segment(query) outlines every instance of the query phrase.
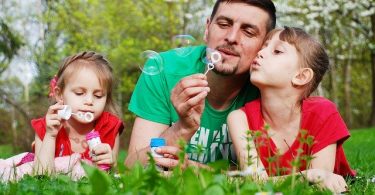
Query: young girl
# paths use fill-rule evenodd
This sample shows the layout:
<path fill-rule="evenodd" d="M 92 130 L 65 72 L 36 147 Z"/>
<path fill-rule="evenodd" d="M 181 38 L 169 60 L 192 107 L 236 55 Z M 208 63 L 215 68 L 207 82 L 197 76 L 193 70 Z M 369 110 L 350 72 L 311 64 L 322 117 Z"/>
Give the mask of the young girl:
<path fill-rule="evenodd" d="M 115 165 L 119 147 L 119 135 L 123 130 L 124 127 L 122 121 L 115 115 L 118 115 L 115 104 L 112 98 L 113 78 L 112 69 L 109 62 L 100 54 L 93 52 L 82 52 L 65 59 L 60 66 L 58 73 L 51 82 L 50 87 L 50 97 L 54 98 L 58 103 L 50 106 L 45 117 L 32 120 L 31 123 L 36 133 L 35 138 L 35 155 L 32 153 L 23 153 L 4 160 L 0 159 L 0 181 L 18 180 L 26 174 L 30 174 L 61 173 L 68 174 L 74 179 L 78 179 L 85 175 L 84 171 L 80 165 L 80 160 L 92 162 L 100 167 L 109 167 Z M 89 155 L 89 149 L 86 140 L 86 135 L 94 130 L 100 134 L 101 143 L 95 147 L 90 151 L 92 155 Z M 60 114 L 68 105 L 73 114 Z"/>
<path fill-rule="evenodd" d="M 115 104 L 112 98 L 113 80 L 112 69 L 109 62 L 100 54 L 93 52 L 83 52 L 66 58 L 60 66 L 54 81 L 50 82 L 56 84 L 56 86 L 51 86 L 53 92 L 49 94 L 54 97 L 57 103 L 49 107 L 45 117 L 32 120 L 32 125 L 36 133 L 35 138 L 35 158 L 34 169 L 38 174 L 55 172 L 55 164 L 54 161 L 55 157 L 68 156 L 77 153 L 81 154 L 81 158 L 90 160 L 97 165 L 115 165 L 119 147 L 119 135 L 123 129 L 123 123 L 117 116 Z M 98 132 L 102 143 L 93 148 L 91 152 L 93 154 L 90 158 L 89 149 L 86 140 L 86 134 L 94 130 Z M 70 106 L 73 114 L 69 119 L 63 119 L 58 113 L 58 111 L 64 109 L 64 105 Z M 93 116 L 91 120 L 86 120 L 78 114 L 88 113 Z"/>
<path fill-rule="evenodd" d="M 284 27 L 284 29 L 275 29 L 268 34 L 262 49 L 258 53 L 250 68 L 250 81 L 260 89 L 260 98 L 248 103 L 242 108 L 231 113 L 228 117 L 228 123 L 229 129 L 241 168 L 263 177 L 302 173 L 311 182 L 318 182 L 324 186 L 336 192 L 346 191 L 347 185 L 342 176 L 354 176 L 355 172 L 351 170 L 345 157 L 342 144 L 349 136 L 348 130 L 334 104 L 323 97 L 308 97 L 316 89 L 329 66 L 328 57 L 322 45 L 301 29 Z"/>

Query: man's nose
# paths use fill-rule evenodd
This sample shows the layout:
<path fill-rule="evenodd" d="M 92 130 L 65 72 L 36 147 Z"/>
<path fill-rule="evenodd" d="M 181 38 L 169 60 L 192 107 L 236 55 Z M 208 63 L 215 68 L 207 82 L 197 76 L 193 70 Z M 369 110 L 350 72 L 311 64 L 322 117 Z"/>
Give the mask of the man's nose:
<path fill-rule="evenodd" d="M 234 25 L 232 28 L 228 29 L 228 31 L 226 37 L 226 41 L 231 44 L 237 44 L 238 42 L 239 34 L 240 32 L 238 27 L 237 29 Z"/>

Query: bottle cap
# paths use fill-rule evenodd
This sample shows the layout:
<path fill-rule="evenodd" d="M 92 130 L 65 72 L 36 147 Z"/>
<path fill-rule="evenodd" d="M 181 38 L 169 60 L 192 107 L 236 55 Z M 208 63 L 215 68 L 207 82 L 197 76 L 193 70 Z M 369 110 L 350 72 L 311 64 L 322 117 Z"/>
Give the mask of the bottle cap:
<path fill-rule="evenodd" d="M 67 120 L 71 117 L 72 113 L 72 110 L 70 106 L 68 105 L 64 105 L 64 108 L 62 110 L 58 110 L 57 115 L 58 113 L 58 117 L 59 115 L 62 119 Z"/>
<path fill-rule="evenodd" d="M 156 147 L 165 146 L 166 144 L 165 139 L 163 138 L 152 138 L 151 140 L 150 147 Z"/>
<path fill-rule="evenodd" d="M 86 141 L 88 141 L 94 138 L 100 137 L 99 133 L 97 132 L 99 131 L 94 131 L 94 130 L 90 132 L 86 135 Z"/>

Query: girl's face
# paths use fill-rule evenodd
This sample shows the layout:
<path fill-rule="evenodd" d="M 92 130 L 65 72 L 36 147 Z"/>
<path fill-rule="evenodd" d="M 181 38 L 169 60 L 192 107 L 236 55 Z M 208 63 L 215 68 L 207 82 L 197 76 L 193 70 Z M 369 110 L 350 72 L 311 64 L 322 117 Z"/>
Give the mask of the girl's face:
<path fill-rule="evenodd" d="M 250 79 L 253 84 L 261 89 L 264 85 L 265 86 L 276 88 L 283 88 L 287 86 L 292 86 L 292 80 L 298 73 L 299 68 L 298 63 L 299 58 L 295 47 L 287 42 L 279 40 L 279 36 L 280 32 L 276 32 L 270 40 L 267 40 L 264 44 L 262 48 L 253 62 L 250 69 Z"/>
<path fill-rule="evenodd" d="M 65 105 L 71 105 L 73 113 L 85 112 L 89 112 L 93 114 L 95 120 L 101 115 L 104 110 L 106 103 L 107 95 L 105 91 L 100 84 L 99 80 L 95 72 L 88 68 L 83 67 L 77 71 L 67 78 L 64 89 L 60 97 Z M 72 118 L 82 123 L 89 123 L 73 114 Z"/>

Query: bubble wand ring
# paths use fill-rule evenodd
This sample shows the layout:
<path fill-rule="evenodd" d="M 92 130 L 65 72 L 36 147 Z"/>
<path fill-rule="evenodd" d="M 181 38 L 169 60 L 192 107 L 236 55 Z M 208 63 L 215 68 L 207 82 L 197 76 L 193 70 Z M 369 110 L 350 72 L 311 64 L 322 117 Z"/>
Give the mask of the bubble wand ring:
<path fill-rule="evenodd" d="M 205 73 L 204 73 L 206 76 L 209 71 L 214 69 L 215 65 L 215 63 L 220 62 L 222 58 L 220 53 L 217 51 L 213 51 L 210 55 L 210 59 L 211 59 L 207 64 L 207 69 Z"/>

